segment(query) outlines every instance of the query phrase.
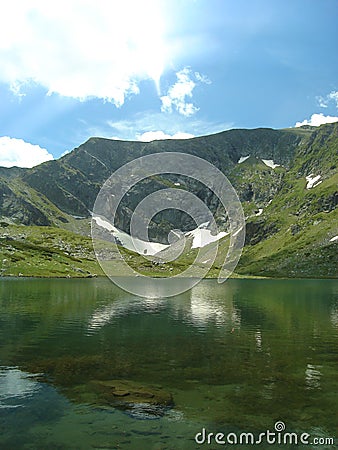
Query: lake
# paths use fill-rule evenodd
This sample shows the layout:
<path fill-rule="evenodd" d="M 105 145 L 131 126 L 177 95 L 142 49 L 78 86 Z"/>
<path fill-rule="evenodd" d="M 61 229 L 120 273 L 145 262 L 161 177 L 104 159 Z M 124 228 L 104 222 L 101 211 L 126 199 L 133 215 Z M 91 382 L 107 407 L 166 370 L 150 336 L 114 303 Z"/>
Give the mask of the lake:
<path fill-rule="evenodd" d="M 304 448 L 335 448 L 324 439 L 337 436 L 336 419 L 338 387 L 337 367 L 338 351 L 338 280 L 229 280 L 221 285 L 215 280 L 204 280 L 190 291 L 173 298 L 140 298 L 124 292 L 107 279 L 0 279 L 0 448 L 8 450 L 29 449 L 126 449 L 145 450 L 221 448 L 226 446 L 212 440 L 217 433 L 232 436 L 232 440 L 242 432 L 258 434 L 267 430 L 275 431 L 275 422 L 283 422 L 288 432 L 310 434 L 309 442 L 321 438 L 320 446 L 304 445 Z M 296 448 L 293 444 L 282 446 L 265 444 L 260 448 Z M 213 434 L 209 445 L 203 438 L 203 429 Z M 231 445 L 232 448 L 253 448 L 249 445 Z M 145 282 L 144 293 L 149 290 Z"/>

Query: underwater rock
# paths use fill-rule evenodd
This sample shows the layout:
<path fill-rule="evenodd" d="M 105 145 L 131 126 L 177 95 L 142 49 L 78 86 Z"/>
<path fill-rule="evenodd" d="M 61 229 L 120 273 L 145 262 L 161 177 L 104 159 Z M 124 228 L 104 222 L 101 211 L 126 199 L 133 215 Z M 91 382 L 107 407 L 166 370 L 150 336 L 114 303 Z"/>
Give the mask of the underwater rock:
<path fill-rule="evenodd" d="M 96 380 L 92 380 L 90 384 L 97 397 L 97 403 L 106 406 L 112 406 L 125 411 L 136 418 L 145 419 L 154 418 L 163 416 L 168 409 L 174 406 L 174 402 L 172 394 L 166 391 L 160 387 L 148 385 L 128 380 L 108 380 L 104 381 Z"/>
<path fill-rule="evenodd" d="M 132 403 L 147 403 L 156 405 L 171 406 L 174 404 L 172 394 L 159 387 L 152 386 L 128 380 L 108 380 L 104 381 L 96 380 L 90 381 L 90 383 L 98 394 L 100 398 L 104 399 L 108 403 L 114 404 L 117 401 L 126 401 Z"/>

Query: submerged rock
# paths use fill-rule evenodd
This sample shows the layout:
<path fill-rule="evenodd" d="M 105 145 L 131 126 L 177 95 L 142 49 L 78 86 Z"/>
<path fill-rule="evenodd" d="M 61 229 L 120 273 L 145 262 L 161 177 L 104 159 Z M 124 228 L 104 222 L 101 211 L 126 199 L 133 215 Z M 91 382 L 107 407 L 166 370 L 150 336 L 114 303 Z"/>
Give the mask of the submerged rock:
<path fill-rule="evenodd" d="M 174 401 L 171 393 L 167 392 L 162 387 L 148 385 L 128 380 L 108 380 L 106 381 L 94 380 L 89 383 L 91 388 L 95 393 L 97 397 L 96 403 L 105 406 L 112 406 L 124 410 L 135 418 L 146 419 L 155 418 L 163 416 L 168 409 L 174 406 Z"/>
<path fill-rule="evenodd" d="M 97 394 L 108 403 L 114 404 L 117 401 L 125 401 L 133 403 L 147 403 L 156 405 L 173 406 L 173 399 L 172 395 L 160 387 L 148 385 L 128 380 L 108 380 L 106 381 L 94 380 L 90 382 Z"/>

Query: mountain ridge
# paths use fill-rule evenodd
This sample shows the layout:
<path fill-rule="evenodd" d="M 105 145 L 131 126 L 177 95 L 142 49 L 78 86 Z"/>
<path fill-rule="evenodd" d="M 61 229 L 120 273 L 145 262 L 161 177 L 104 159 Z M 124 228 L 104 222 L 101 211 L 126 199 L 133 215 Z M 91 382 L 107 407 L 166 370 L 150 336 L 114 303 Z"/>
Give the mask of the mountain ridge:
<path fill-rule="evenodd" d="M 338 276 L 334 267 L 336 260 L 330 249 L 336 247 L 336 241 L 331 244 L 329 239 L 338 234 L 337 224 L 338 182 L 337 168 L 338 123 L 319 126 L 279 130 L 268 128 L 230 130 L 207 136 L 196 137 L 185 140 L 168 140 L 147 142 L 111 140 L 106 138 L 92 137 L 69 153 L 57 160 L 48 161 L 31 169 L 11 168 L 0 168 L 0 220 L 6 229 L 20 225 L 31 226 L 48 226 L 82 235 L 88 236 L 91 213 L 96 197 L 103 183 L 116 169 L 138 157 L 165 151 L 182 152 L 198 156 L 211 162 L 226 175 L 236 190 L 242 203 L 247 223 L 246 245 L 239 266 L 239 272 L 253 275 L 276 276 Z M 133 208 L 146 195 L 153 191 L 177 184 L 199 196 L 215 215 L 217 223 L 221 228 L 227 226 L 222 209 L 214 195 L 197 183 L 179 176 L 160 176 L 133 190 L 133 199 L 121 205 L 116 226 L 127 233 Z M 181 228 L 187 232 L 195 227 L 187 218 L 171 211 L 158 216 L 150 228 L 150 235 L 154 241 L 164 242 L 171 228 Z M 310 255 L 321 251 L 323 262 L 319 264 Z M 306 177 L 313 179 L 319 176 L 317 184 L 310 188 Z M 300 267 L 300 261 L 309 261 L 309 268 Z M 262 262 L 264 259 L 272 265 L 268 271 Z M 321 225 L 322 231 L 314 232 L 316 222 Z M 281 241 L 287 235 L 284 250 Z M 286 247 L 292 256 L 283 254 Z M 239 163 L 240 159 L 249 156 L 247 160 Z M 275 167 L 270 167 L 263 160 L 268 161 Z M 282 264 L 283 259 L 290 262 Z"/>

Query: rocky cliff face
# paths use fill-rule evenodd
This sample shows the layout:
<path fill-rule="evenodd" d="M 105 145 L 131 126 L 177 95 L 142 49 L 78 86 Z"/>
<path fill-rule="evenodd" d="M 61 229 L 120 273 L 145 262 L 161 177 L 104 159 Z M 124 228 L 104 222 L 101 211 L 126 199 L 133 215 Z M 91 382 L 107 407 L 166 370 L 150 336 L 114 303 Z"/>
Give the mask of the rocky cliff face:
<path fill-rule="evenodd" d="M 253 157 L 271 159 L 288 168 L 292 162 L 301 137 L 295 133 L 266 129 L 256 130 L 233 130 L 209 136 L 187 140 L 154 141 L 149 143 L 116 141 L 99 138 L 91 138 L 85 143 L 57 161 L 50 161 L 31 169 L 20 171 L 16 178 L 21 180 L 36 191 L 42 194 L 64 213 L 78 216 L 89 217 L 96 197 L 104 181 L 117 169 L 126 163 L 138 157 L 156 152 L 183 152 L 198 156 L 211 162 L 230 178 L 236 179 L 242 177 L 242 182 L 238 182 L 236 187 L 241 198 L 247 199 L 266 197 L 266 193 L 256 182 L 252 183 L 244 181 L 246 176 L 251 179 L 252 175 L 245 164 L 237 174 L 235 169 L 240 158 L 249 154 Z M 130 197 L 137 203 L 144 194 L 168 185 L 168 178 L 158 177 L 151 186 L 147 183 L 141 184 Z M 200 197 L 212 208 L 217 209 L 217 204 L 214 198 L 195 183 L 188 180 L 184 180 L 169 176 L 169 182 L 182 181 L 186 187 L 194 192 L 198 189 Z M 128 226 L 128 213 L 118 219 L 122 227 Z M 265 183 L 265 188 L 269 185 L 273 186 L 276 176 L 272 176 Z M 126 209 L 134 206 L 126 204 Z M 185 226 L 181 222 L 176 226 Z"/>

